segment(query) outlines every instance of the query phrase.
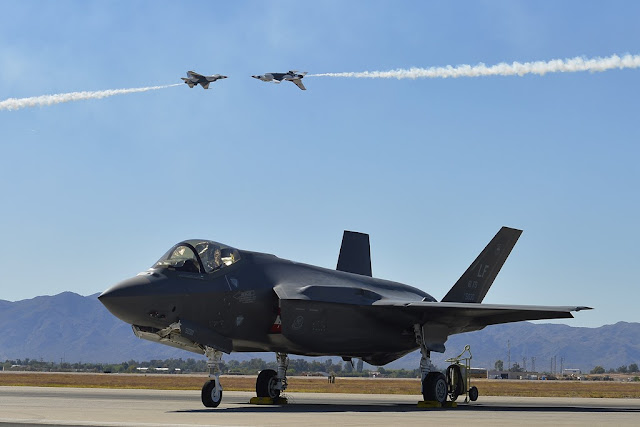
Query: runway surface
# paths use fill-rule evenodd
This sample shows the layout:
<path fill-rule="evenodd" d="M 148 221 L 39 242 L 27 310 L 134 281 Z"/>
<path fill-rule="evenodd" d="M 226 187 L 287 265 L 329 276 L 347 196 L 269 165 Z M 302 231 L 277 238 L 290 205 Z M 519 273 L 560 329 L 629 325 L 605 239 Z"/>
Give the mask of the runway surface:
<path fill-rule="evenodd" d="M 222 404 L 218 408 L 209 409 L 202 406 L 199 391 L 120 390 L 104 389 L 14 387 L 0 387 L 0 426 L 12 425 L 27 426 L 43 425 L 86 426 L 155 426 L 210 425 L 217 426 L 258 425 L 262 426 L 293 425 L 315 426 L 322 425 L 414 425 L 428 421 L 457 425 L 464 423 L 479 425 L 548 424 L 559 425 L 640 425 L 640 399 L 531 398 L 481 397 L 474 404 L 463 404 L 453 409 L 421 409 L 416 406 L 419 396 L 407 395 L 375 395 L 288 393 L 289 404 L 282 406 L 258 406 L 247 403 L 254 394 L 247 392 L 224 392 Z"/>

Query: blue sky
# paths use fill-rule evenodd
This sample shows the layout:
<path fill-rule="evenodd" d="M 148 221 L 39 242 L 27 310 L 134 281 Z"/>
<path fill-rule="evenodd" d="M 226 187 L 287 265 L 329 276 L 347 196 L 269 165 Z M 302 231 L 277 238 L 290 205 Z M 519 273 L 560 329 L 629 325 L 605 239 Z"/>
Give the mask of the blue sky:
<path fill-rule="evenodd" d="M 640 53 L 640 2 L 555 2 L 477 1 L 469 2 L 288 2 L 0 1 L 0 99 L 179 83 L 186 70 L 229 75 L 206 91 L 181 86 L 150 92 L 11 111 L 0 111 L 0 299 L 17 300 L 69 290 L 88 296 L 151 266 L 172 244 L 187 238 L 204 238 L 334 269 L 343 229 L 371 233 L 373 275 L 418 286 L 440 300 L 502 224 L 525 231 L 484 302 L 589 306 L 597 308 L 565 323 L 575 326 L 598 326 L 619 321 L 639 321 L 640 285 L 636 271 L 640 253 L 639 138 L 640 70 L 457 79 L 380 80 L 307 77 L 305 93 L 289 83 L 272 85 L 249 78 L 253 74 L 294 69 L 317 73 L 542 60 Z"/>

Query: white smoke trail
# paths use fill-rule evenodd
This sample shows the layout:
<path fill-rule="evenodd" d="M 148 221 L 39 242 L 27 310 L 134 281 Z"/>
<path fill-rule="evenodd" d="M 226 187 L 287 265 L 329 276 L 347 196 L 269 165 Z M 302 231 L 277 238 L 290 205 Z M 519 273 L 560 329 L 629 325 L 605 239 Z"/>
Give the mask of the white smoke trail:
<path fill-rule="evenodd" d="M 640 55 L 633 55 L 627 54 L 621 57 L 614 55 L 603 58 L 599 57 L 589 59 L 582 57 L 520 63 L 514 62 L 510 64 L 504 63 L 488 66 L 482 63 L 474 66 L 468 65 L 422 68 L 399 69 L 387 71 L 373 71 L 312 74 L 306 77 L 335 77 L 358 78 L 386 78 L 407 79 L 430 78 L 448 78 L 494 76 L 511 76 L 515 75 L 522 76 L 529 74 L 545 75 L 546 73 L 587 71 L 594 72 L 601 72 L 613 69 L 640 68 Z"/>
<path fill-rule="evenodd" d="M 87 92 L 88 91 L 57 94 L 23 98 L 10 98 L 0 102 L 0 111 L 5 110 L 15 110 L 23 108 L 38 106 L 46 106 L 61 103 L 84 100 L 91 99 L 99 99 L 117 95 L 143 92 L 162 89 L 182 85 L 179 83 L 177 84 L 137 88 L 108 90 Z"/>

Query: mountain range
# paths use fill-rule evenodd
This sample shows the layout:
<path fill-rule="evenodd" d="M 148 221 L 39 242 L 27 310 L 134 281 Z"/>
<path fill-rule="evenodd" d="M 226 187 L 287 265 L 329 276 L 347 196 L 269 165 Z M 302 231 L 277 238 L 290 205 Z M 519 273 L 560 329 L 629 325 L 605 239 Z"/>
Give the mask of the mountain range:
<path fill-rule="evenodd" d="M 130 326 L 111 315 L 97 299 L 97 295 L 82 296 L 69 291 L 53 296 L 42 296 L 14 302 L 0 300 L 0 361 L 27 358 L 51 361 L 118 363 L 123 361 L 199 357 L 195 354 L 139 339 L 134 336 Z M 446 344 L 447 350 L 444 354 L 432 353 L 433 362 L 441 368 L 446 366 L 445 359 L 458 355 L 468 343 L 473 353 L 472 367 L 493 368 L 496 360 L 502 360 L 506 368 L 510 357 L 512 363 L 517 363 L 522 367 L 525 359 L 527 369 L 532 370 L 534 362 L 537 371 L 550 371 L 553 356 L 557 372 L 563 368 L 577 368 L 585 372 L 598 365 L 608 369 L 640 362 L 640 323 L 620 322 L 595 328 L 572 327 L 564 324 L 518 323 L 490 326 L 480 331 L 451 336 Z M 386 366 L 392 369 L 416 369 L 419 365 L 420 353 L 414 352 Z M 233 353 L 229 356 L 225 355 L 224 360 L 246 360 L 256 357 L 269 361 L 276 358 L 269 353 Z"/>

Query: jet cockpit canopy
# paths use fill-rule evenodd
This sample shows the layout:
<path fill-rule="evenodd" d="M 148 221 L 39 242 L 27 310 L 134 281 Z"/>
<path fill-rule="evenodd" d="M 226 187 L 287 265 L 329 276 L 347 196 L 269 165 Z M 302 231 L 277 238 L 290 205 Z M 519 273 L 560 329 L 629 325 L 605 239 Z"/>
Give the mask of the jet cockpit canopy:
<path fill-rule="evenodd" d="M 167 268 L 182 271 L 196 273 L 210 273 L 230 265 L 240 260 L 240 255 L 238 250 L 217 242 L 204 240 L 193 239 L 178 243 L 162 256 L 151 268 Z"/>

